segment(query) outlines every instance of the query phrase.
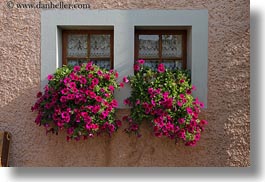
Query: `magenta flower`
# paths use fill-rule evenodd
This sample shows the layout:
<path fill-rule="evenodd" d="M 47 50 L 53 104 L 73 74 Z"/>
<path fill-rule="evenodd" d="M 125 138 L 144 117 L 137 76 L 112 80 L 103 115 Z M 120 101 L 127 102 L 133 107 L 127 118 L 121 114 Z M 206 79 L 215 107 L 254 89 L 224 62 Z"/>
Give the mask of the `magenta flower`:
<path fill-rule="evenodd" d="M 125 99 L 124 102 L 125 105 L 130 105 L 130 100 L 129 99 Z"/>
<path fill-rule="evenodd" d="M 66 84 L 70 82 L 71 81 L 70 78 L 66 77 L 64 80 L 64 84 Z"/>
<path fill-rule="evenodd" d="M 97 102 L 101 102 L 102 100 L 103 99 L 99 96 L 96 96 L 95 99 Z"/>
<path fill-rule="evenodd" d="M 119 85 L 122 89 L 124 87 L 124 83 L 121 82 Z"/>
<path fill-rule="evenodd" d="M 118 127 L 121 127 L 122 123 L 121 120 L 116 120 L 115 122 Z"/>
<path fill-rule="evenodd" d="M 100 76 L 104 75 L 102 74 L 104 73 L 100 70 L 98 70 L 97 74 Z"/>
<path fill-rule="evenodd" d="M 124 77 L 123 80 L 124 83 L 128 83 L 129 81 L 127 77 Z"/>
<path fill-rule="evenodd" d="M 53 79 L 53 75 L 48 75 L 47 78 L 50 82 L 51 79 Z"/>
<path fill-rule="evenodd" d="M 42 96 L 42 92 L 38 92 L 37 94 L 37 98 L 40 98 Z"/>
<path fill-rule="evenodd" d="M 60 103 L 61 102 L 63 103 L 67 101 L 67 97 L 66 96 L 62 96 L 60 99 Z"/>
<path fill-rule="evenodd" d="M 154 92 L 153 88 L 148 88 L 148 92 L 150 95 L 153 94 L 153 90 Z"/>
<path fill-rule="evenodd" d="M 69 92 L 68 91 L 65 87 L 65 89 L 62 89 L 61 92 L 64 96 L 65 95 Z"/>
<path fill-rule="evenodd" d="M 144 64 L 146 62 L 142 59 L 137 61 L 139 64 Z"/>
<path fill-rule="evenodd" d="M 185 81 L 186 80 L 182 79 L 181 78 L 180 83 L 184 83 Z"/>
<path fill-rule="evenodd" d="M 110 75 L 109 74 L 105 74 L 104 77 L 106 80 L 110 80 Z"/>
<path fill-rule="evenodd" d="M 88 118 L 88 113 L 86 112 L 81 112 L 81 116 L 84 118 Z"/>
<path fill-rule="evenodd" d="M 189 115 L 192 115 L 193 112 L 191 108 L 189 107 L 187 107 L 186 110 Z"/>
<path fill-rule="evenodd" d="M 80 71 L 80 66 L 74 66 L 74 71 L 76 72 Z"/>
<path fill-rule="evenodd" d="M 110 132 L 114 132 L 115 128 L 116 127 L 112 124 L 110 124 L 109 123 L 108 128 Z"/>
<path fill-rule="evenodd" d="M 107 111 L 103 111 L 101 114 L 104 119 L 109 115 L 109 112 Z"/>
<path fill-rule="evenodd" d="M 74 133 L 74 129 L 75 128 L 71 127 L 67 129 L 67 134 L 72 135 Z"/>
<path fill-rule="evenodd" d="M 68 94 L 67 97 L 68 100 L 73 100 L 75 97 L 75 95 L 73 94 Z"/>
<path fill-rule="evenodd" d="M 163 64 L 159 64 L 158 67 L 158 72 L 161 73 L 165 72 L 165 68 Z"/>
<path fill-rule="evenodd" d="M 96 114 L 100 109 L 100 107 L 101 106 L 97 105 L 92 108 L 92 112 Z"/>
<path fill-rule="evenodd" d="M 183 103 L 182 102 L 178 100 L 177 103 L 178 106 L 181 107 L 182 107 Z"/>
<path fill-rule="evenodd" d="M 113 85 L 110 85 L 109 88 L 110 91 L 114 91 L 114 89 L 115 89 Z"/>
<path fill-rule="evenodd" d="M 119 105 L 118 104 L 117 100 L 113 100 L 112 99 L 111 106 L 115 108 Z"/>
<path fill-rule="evenodd" d="M 189 96 L 191 94 L 191 90 L 189 89 L 187 89 L 186 92 Z"/>
<path fill-rule="evenodd" d="M 87 82 L 86 78 L 84 77 L 83 76 L 80 80 L 81 85 L 82 84 L 86 84 Z"/>
<path fill-rule="evenodd" d="M 138 130 L 139 126 L 137 124 L 133 124 L 131 127 L 131 130 L 134 131 Z"/>
<path fill-rule="evenodd" d="M 97 124 L 91 124 L 91 129 L 94 130 L 98 130 L 99 129 L 99 125 Z"/>
<path fill-rule="evenodd" d="M 89 92 L 89 97 L 91 98 L 95 98 L 96 96 L 97 95 L 93 92 Z"/>
<path fill-rule="evenodd" d="M 185 121 L 185 119 L 183 118 L 179 118 L 178 121 L 179 124 L 183 124 Z"/>
<path fill-rule="evenodd" d="M 95 77 L 92 81 L 93 86 L 94 85 L 97 85 L 99 82 L 100 81 L 96 78 Z"/>
<path fill-rule="evenodd" d="M 61 117 L 64 118 L 68 118 L 69 117 L 69 113 L 67 112 L 62 112 Z"/>
<path fill-rule="evenodd" d="M 185 97 L 185 95 L 183 94 L 181 94 L 179 95 L 181 99 L 184 99 Z"/>
<path fill-rule="evenodd" d="M 76 83 L 74 82 L 70 82 L 69 84 L 70 88 L 75 88 L 76 87 Z"/>
<path fill-rule="evenodd" d="M 134 71 L 136 71 L 136 72 L 140 70 L 140 66 L 137 64 L 135 64 L 134 67 Z"/>
<path fill-rule="evenodd" d="M 86 69 L 88 71 L 93 70 L 93 67 L 92 62 L 91 62 L 87 63 L 85 70 Z"/>

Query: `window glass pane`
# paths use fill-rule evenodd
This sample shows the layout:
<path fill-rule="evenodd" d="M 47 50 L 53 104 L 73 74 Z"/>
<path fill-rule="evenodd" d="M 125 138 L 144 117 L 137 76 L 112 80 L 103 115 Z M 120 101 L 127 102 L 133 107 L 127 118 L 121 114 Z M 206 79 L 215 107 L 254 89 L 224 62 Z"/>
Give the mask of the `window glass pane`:
<path fill-rule="evenodd" d="M 179 60 L 163 60 L 163 65 L 164 63 L 165 68 L 169 70 L 182 69 L 182 62 Z"/>
<path fill-rule="evenodd" d="M 181 57 L 182 55 L 182 35 L 162 35 L 162 57 L 164 58 Z"/>
<path fill-rule="evenodd" d="M 76 59 L 77 60 L 68 60 L 67 64 L 70 65 L 75 66 L 76 65 L 80 65 L 84 63 L 87 63 L 87 60 L 81 59 L 80 60 Z"/>
<path fill-rule="evenodd" d="M 83 35 L 71 34 L 68 36 L 67 49 L 67 56 L 70 57 L 87 57 L 87 35 Z"/>
<path fill-rule="evenodd" d="M 139 35 L 139 58 L 158 58 L 159 56 L 159 35 Z"/>
<path fill-rule="evenodd" d="M 157 60 L 146 60 L 144 66 L 146 66 L 152 69 L 152 70 L 156 70 L 159 63 L 159 61 Z"/>
<path fill-rule="evenodd" d="M 90 57 L 94 58 L 103 57 L 110 57 L 110 35 L 91 35 L 90 38 Z"/>
<path fill-rule="evenodd" d="M 110 60 L 109 59 L 106 59 L 102 60 L 92 60 L 93 64 L 95 64 L 101 68 L 105 69 L 110 70 L 111 68 Z"/>

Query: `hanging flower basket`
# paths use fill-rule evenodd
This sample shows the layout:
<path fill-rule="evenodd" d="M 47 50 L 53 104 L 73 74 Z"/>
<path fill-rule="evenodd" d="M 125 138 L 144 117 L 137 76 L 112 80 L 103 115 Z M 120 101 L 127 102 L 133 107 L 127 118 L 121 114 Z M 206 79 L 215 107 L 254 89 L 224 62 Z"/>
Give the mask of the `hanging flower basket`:
<path fill-rule="evenodd" d="M 44 93 L 40 92 L 37 95 L 38 99 L 32 108 L 32 112 L 37 110 L 38 114 L 35 121 L 39 126 L 44 126 L 47 132 L 57 133 L 62 130 L 67 131 L 67 140 L 73 139 L 77 140 L 97 136 L 102 133 L 106 133 L 110 135 L 117 130 L 121 123 L 120 121 L 115 120 L 115 109 L 118 104 L 113 95 L 115 89 L 119 88 L 116 78 L 118 77 L 118 73 L 113 70 L 109 71 L 102 69 L 90 62 L 81 66 L 65 66 L 61 68 L 58 68 L 54 74 L 47 77 L 48 81 L 48 85 L 46 85 Z"/>
<path fill-rule="evenodd" d="M 176 141 L 181 140 L 188 146 L 193 146 L 200 139 L 201 133 L 204 129 L 204 127 L 207 123 L 207 121 L 198 118 L 200 112 L 203 107 L 203 103 L 198 100 L 198 98 L 195 99 L 191 94 L 195 87 L 191 85 L 189 75 L 186 71 L 178 70 L 171 71 L 166 69 L 162 63 L 158 65 L 157 70 L 153 70 L 145 66 L 144 65 L 144 60 L 138 60 L 137 64 L 134 65 L 135 75 L 124 79 L 123 81 L 130 84 L 132 88 L 131 96 L 123 102 L 132 107 L 130 115 L 123 118 L 123 120 L 128 121 L 129 126 L 125 131 L 128 133 L 134 133 L 140 137 L 140 126 L 143 120 L 151 123 L 152 130 L 155 136 L 160 137 L 165 136 Z"/>

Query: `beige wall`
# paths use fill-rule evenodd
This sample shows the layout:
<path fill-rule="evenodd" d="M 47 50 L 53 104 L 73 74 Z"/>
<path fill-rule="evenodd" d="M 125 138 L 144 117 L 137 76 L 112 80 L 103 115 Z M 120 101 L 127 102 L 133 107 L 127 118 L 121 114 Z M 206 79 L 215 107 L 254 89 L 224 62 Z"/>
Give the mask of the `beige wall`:
<path fill-rule="evenodd" d="M 10 157 L 10 166 L 250 166 L 250 153 L 249 84 L 249 1 L 243 0 L 228 1 L 196 0 L 178 0 L 155 1 L 127 0 L 111 0 L 95 1 L 86 1 L 90 4 L 92 9 L 138 9 L 142 8 L 153 9 L 208 9 L 209 13 L 208 97 L 208 109 L 201 115 L 210 122 L 196 147 L 185 147 L 182 143 L 175 145 L 171 140 L 152 137 L 145 123 L 142 129 L 143 137 L 139 139 L 125 135 L 121 130 L 111 138 L 102 137 L 84 141 L 66 143 L 64 134 L 46 136 L 44 129 L 35 125 L 34 120 L 36 114 L 31 112 L 30 108 L 35 100 L 35 95 L 40 87 L 40 10 L 18 9 L 8 9 L 4 0 L 0 4 L 0 116 L 0 130 L 8 130 L 13 136 Z M 129 110 L 118 110 L 118 117 L 122 117 Z"/>

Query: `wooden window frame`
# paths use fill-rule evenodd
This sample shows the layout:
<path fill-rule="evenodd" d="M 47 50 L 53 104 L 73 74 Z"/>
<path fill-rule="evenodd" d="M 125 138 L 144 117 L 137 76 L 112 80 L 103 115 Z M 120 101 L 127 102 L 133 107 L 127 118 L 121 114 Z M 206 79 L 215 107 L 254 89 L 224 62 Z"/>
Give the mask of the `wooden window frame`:
<path fill-rule="evenodd" d="M 62 51 L 62 65 L 67 65 L 68 59 L 74 60 L 77 59 L 84 59 L 88 61 L 90 60 L 94 61 L 92 60 L 110 59 L 110 69 L 113 69 L 114 63 L 114 41 L 113 43 L 114 38 L 114 34 L 113 30 L 63 30 L 62 33 L 63 38 L 62 45 L 63 50 Z M 96 58 L 90 57 L 90 38 L 91 34 L 95 35 L 96 34 L 101 34 L 110 35 L 110 57 L 100 57 Z M 67 39 L 70 34 L 88 35 L 87 42 L 87 56 L 85 57 L 68 57 L 67 54 Z"/>
<path fill-rule="evenodd" d="M 184 70 L 185 69 L 187 68 L 187 31 L 185 30 L 135 30 L 135 61 L 140 60 L 138 59 L 151 60 L 158 60 L 159 63 L 162 63 L 164 59 L 164 60 L 173 61 L 177 60 L 182 62 L 182 66 Z M 139 35 L 158 35 L 159 37 L 159 58 L 143 58 L 139 57 Z M 162 56 L 162 35 L 182 35 L 182 57 L 166 58 L 163 58 Z"/>

